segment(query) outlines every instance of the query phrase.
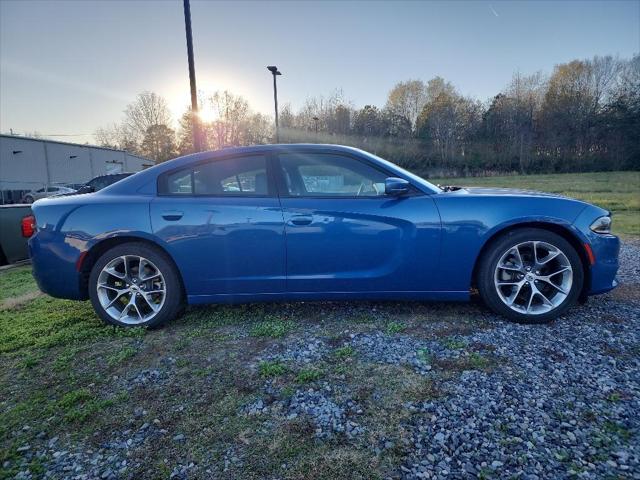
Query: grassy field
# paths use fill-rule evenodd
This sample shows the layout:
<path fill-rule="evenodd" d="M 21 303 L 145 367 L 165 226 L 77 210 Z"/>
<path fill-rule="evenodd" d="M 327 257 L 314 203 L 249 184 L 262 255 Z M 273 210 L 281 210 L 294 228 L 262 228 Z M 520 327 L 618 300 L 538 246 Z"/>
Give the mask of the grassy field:
<path fill-rule="evenodd" d="M 514 176 L 450 179 L 430 179 L 431 182 L 446 185 L 475 186 L 490 186 L 510 188 L 519 188 L 557 193 L 589 202 L 611 211 L 613 215 L 613 229 L 616 234 L 631 235 L 640 235 L 640 172 L 598 172 L 594 173 Z"/>

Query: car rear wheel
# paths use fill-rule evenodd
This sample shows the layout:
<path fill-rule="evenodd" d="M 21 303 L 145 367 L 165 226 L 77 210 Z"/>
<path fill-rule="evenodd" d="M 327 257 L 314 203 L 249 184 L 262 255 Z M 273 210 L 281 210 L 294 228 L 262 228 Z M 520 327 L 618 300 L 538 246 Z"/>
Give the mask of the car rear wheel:
<path fill-rule="evenodd" d="M 179 277 L 171 260 L 160 250 L 143 243 L 129 243 L 117 246 L 104 253 L 92 268 L 89 280 L 89 292 L 91 301 L 95 310 L 104 321 L 110 324 L 127 327 L 138 326 L 157 327 L 174 318 L 179 313 L 183 298 Z"/>
<path fill-rule="evenodd" d="M 478 285 L 481 297 L 491 309 L 513 321 L 521 323 L 545 323 L 554 319 L 566 311 L 577 299 L 582 289 L 584 278 L 582 263 L 575 249 L 563 238 L 555 233 L 540 229 L 527 228 L 510 232 L 495 241 L 490 247 L 481 265 L 478 276 Z"/>

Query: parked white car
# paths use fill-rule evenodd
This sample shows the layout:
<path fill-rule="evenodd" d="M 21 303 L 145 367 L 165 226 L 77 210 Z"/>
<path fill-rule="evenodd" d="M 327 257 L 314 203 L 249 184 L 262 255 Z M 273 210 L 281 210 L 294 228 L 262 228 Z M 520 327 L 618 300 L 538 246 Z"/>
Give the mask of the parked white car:
<path fill-rule="evenodd" d="M 68 194 L 74 194 L 77 190 L 66 186 L 60 185 L 50 185 L 39 189 L 25 194 L 23 198 L 23 202 L 30 204 L 39 199 L 49 197 Z"/>

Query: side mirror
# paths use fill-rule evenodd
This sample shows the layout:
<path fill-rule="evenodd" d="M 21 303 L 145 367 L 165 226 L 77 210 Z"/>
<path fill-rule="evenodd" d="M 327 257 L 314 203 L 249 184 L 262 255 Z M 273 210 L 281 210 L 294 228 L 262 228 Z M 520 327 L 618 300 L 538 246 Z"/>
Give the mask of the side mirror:
<path fill-rule="evenodd" d="M 89 185 L 83 185 L 78 189 L 76 193 L 83 194 L 87 193 L 91 193 L 95 191 L 93 187 Z"/>
<path fill-rule="evenodd" d="M 390 177 L 385 179 L 385 194 L 391 196 L 400 196 L 408 193 L 410 189 L 410 183 L 403 179 L 394 177 Z"/>

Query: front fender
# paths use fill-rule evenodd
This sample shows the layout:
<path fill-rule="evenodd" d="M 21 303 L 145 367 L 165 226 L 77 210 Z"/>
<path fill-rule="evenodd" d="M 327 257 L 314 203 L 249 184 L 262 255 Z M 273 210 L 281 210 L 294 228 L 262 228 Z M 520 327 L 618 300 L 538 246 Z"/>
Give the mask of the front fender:
<path fill-rule="evenodd" d="M 582 202 L 551 197 L 502 197 L 498 196 L 452 195 L 435 198 L 442 217 L 442 247 L 440 268 L 438 273 L 442 290 L 468 291 L 472 283 L 474 268 L 484 247 L 494 238 L 502 232 L 520 225 L 551 225 L 565 229 L 576 235 L 581 235 L 572 223 L 588 205 Z"/>

